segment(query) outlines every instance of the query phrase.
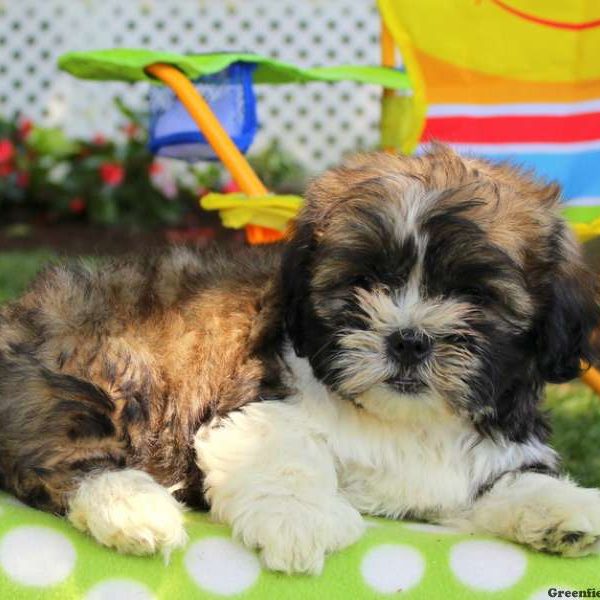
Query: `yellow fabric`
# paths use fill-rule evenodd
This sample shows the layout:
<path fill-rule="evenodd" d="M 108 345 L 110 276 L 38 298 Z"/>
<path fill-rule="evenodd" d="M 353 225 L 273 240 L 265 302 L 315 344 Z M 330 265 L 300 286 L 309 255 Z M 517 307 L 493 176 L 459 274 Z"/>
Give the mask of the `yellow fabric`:
<path fill-rule="evenodd" d="M 395 93 L 390 95 L 385 95 L 382 100 L 381 112 L 381 146 L 384 148 L 391 148 L 399 150 L 412 150 L 412 129 L 415 122 L 414 111 L 414 100 L 412 96 L 406 95 L 399 95 Z"/>
<path fill-rule="evenodd" d="M 202 197 L 200 201 L 201 207 L 206 210 L 218 210 L 224 227 L 239 229 L 249 225 L 257 225 L 281 231 L 286 229 L 290 221 L 295 218 L 303 203 L 303 197 L 292 195 L 278 195 L 250 196 L 240 193 L 221 194 L 211 193 Z"/>
<path fill-rule="evenodd" d="M 578 238 L 582 243 L 590 240 L 600 235 L 600 218 L 588 223 L 571 223 L 571 225 L 576 234 Z"/>
<path fill-rule="evenodd" d="M 377 0 L 387 26 L 398 42 L 398 29 L 410 32 L 414 46 L 428 55 L 444 60 L 463 68 L 490 75 L 505 76 L 513 80 L 567 83 L 600 79 L 600 26 L 600 1 L 591 0 Z"/>
<path fill-rule="evenodd" d="M 378 4 L 381 15 L 396 44 L 400 50 L 404 65 L 410 76 L 413 92 L 411 99 L 411 108 L 409 114 L 413 117 L 404 126 L 406 134 L 399 149 L 404 153 L 409 154 L 415 150 L 421 137 L 425 122 L 427 109 L 427 104 L 424 77 L 415 53 L 415 49 L 409 34 L 403 26 L 394 7 L 394 1 L 379 1 Z M 382 135 L 391 135 L 385 131 L 385 123 L 382 123 Z"/>

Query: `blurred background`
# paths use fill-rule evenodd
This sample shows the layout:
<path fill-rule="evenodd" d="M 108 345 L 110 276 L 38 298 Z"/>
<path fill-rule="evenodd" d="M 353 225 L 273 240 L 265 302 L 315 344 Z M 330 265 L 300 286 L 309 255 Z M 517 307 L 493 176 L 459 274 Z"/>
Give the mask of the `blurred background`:
<path fill-rule="evenodd" d="M 81 81 L 57 70 L 57 57 L 67 51 L 119 47 L 136 47 L 187 53 L 230 50 L 255 52 L 305 66 L 335 64 L 379 64 L 380 20 L 374 0 L 0 0 L 0 301 L 4 302 L 21 292 L 45 261 L 75 256 L 108 256 L 181 242 L 201 247 L 214 242 L 243 245 L 243 233 L 222 229 L 217 216 L 199 210 L 198 198 L 209 191 L 235 191 L 235 185 L 217 162 L 189 164 L 153 156 L 147 149 L 148 123 L 148 85 Z M 334 84 L 286 85 L 257 89 L 259 133 L 249 153 L 251 163 L 270 189 L 282 193 L 301 193 L 308 178 L 352 152 L 375 147 L 379 141 L 380 88 L 344 82 Z M 553 410 L 554 444 L 566 459 L 566 468 L 585 485 L 600 485 L 600 400 L 579 383 L 549 388 L 547 404 Z M 600 271 L 600 242 L 587 243 L 586 256 L 596 271 Z"/>
<path fill-rule="evenodd" d="M 196 198 L 203 190 L 229 184 L 214 166 L 199 165 L 191 168 L 153 159 L 145 150 L 149 85 L 82 81 L 57 70 L 56 61 L 63 52 L 96 48 L 135 47 L 190 53 L 233 49 L 257 52 L 305 66 L 336 63 L 377 64 L 379 23 L 374 2 L 361 0 L 293 1 L 143 0 L 53 0 L 0 1 L 0 158 L 4 175 L 0 181 L 2 220 L 15 226 L 3 232 L 0 247 L 7 249 L 41 244 L 65 251 L 85 251 L 89 245 L 103 251 L 116 243 L 119 250 L 142 241 L 134 237 L 108 236 L 98 226 L 128 227 L 139 232 L 154 228 L 153 242 L 194 236 L 194 232 L 171 231 L 171 227 L 202 225 Z M 302 188 L 306 177 L 339 160 L 345 153 L 377 144 L 380 89 L 343 82 L 333 86 L 325 84 L 271 86 L 257 89 L 260 130 L 250 154 L 260 175 L 278 191 Z M 219 234 L 209 229 L 195 232 L 198 239 Z M 6 157 L 15 153 L 12 173 Z"/>

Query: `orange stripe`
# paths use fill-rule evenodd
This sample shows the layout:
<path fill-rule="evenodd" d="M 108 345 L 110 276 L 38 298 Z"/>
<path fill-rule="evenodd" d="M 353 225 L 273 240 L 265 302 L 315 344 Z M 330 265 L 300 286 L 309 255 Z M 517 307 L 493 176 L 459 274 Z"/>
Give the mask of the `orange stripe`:
<path fill-rule="evenodd" d="M 414 52 L 424 76 L 428 103 L 433 104 L 456 103 L 491 104 L 537 102 L 564 102 L 579 101 L 600 98 L 600 80 L 563 83 L 523 81 L 485 74 L 455 66 L 445 61 L 433 57 L 415 48 Z"/>

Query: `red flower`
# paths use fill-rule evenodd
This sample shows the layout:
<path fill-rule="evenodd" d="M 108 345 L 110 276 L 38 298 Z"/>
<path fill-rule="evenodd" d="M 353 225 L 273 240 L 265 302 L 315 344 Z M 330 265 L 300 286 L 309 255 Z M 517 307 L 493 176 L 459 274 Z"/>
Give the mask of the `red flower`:
<path fill-rule="evenodd" d="M 242 190 L 239 186 L 235 181 L 231 180 L 225 184 L 221 190 L 225 193 L 232 193 L 239 192 Z"/>
<path fill-rule="evenodd" d="M 148 168 L 148 172 L 150 176 L 154 176 L 158 175 L 163 172 L 163 165 L 155 161 L 150 164 Z"/>
<path fill-rule="evenodd" d="M 86 204 L 84 200 L 80 197 L 73 197 L 70 201 L 68 206 L 70 211 L 75 214 L 80 214 L 84 212 L 86 208 Z"/>
<path fill-rule="evenodd" d="M 27 188 L 29 184 L 30 178 L 30 176 L 28 172 L 24 171 L 18 171 L 16 175 L 16 183 L 17 187 L 22 188 Z"/>
<path fill-rule="evenodd" d="M 9 162 L 13 157 L 15 153 L 15 148 L 12 142 L 9 139 L 5 138 L 0 140 L 0 164 Z"/>
<path fill-rule="evenodd" d="M 92 144 L 102 146 L 100 145 L 105 145 L 107 141 L 105 136 L 102 134 L 98 133 L 93 136 L 92 140 Z"/>
<path fill-rule="evenodd" d="M 14 170 L 14 168 L 11 163 L 0 163 L 0 177 L 6 177 L 10 175 Z"/>
<path fill-rule="evenodd" d="M 122 131 L 127 135 L 127 137 L 131 138 L 135 136 L 139 129 L 138 125 L 132 122 L 129 123 L 122 127 Z"/>
<path fill-rule="evenodd" d="M 33 121 L 29 119 L 24 119 L 20 121 L 19 130 L 19 134 L 20 138 L 24 140 L 28 137 L 31 132 L 33 128 Z"/>
<path fill-rule="evenodd" d="M 114 163 L 106 162 L 101 165 L 99 169 L 100 176 L 103 182 L 111 187 L 115 187 L 121 184 L 125 176 L 125 172 L 122 166 L 118 163 Z"/>

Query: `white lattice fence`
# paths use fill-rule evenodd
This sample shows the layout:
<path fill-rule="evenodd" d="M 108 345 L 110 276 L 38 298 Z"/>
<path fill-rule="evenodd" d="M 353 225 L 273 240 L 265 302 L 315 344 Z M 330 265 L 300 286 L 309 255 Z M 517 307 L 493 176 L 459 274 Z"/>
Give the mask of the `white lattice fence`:
<path fill-rule="evenodd" d="M 80 81 L 56 70 L 56 58 L 65 51 L 114 47 L 144 47 L 182 52 L 199 52 L 231 49 L 257 52 L 304 65 L 347 63 L 376 64 L 379 56 L 378 43 L 379 20 L 372 0 L 0 0 L 0 114 L 9 115 L 17 111 L 45 123 L 63 125 L 70 134 L 90 137 L 96 133 L 115 135 L 120 120 L 111 100 L 119 94 L 134 106 L 144 106 L 146 90 L 145 84 L 100 83 Z M 379 109 L 377 88 L 347 83 L 333 85 L 313 84 L 302 86 L 258 87 L 259 115 L 262 127 L 255 148 L 276 137 L 311 169 L 316 170 L 338 160 L 343 153 L 376 144 Z"/>

